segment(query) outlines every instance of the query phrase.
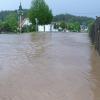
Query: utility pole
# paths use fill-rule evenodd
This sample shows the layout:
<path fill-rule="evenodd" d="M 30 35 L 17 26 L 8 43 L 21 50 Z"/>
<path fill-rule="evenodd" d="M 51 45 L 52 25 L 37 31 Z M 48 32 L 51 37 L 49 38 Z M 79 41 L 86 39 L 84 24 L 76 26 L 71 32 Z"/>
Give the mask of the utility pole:
<path fill-rule="evenodd" d="M 22 31 L 22 19 L 23 11 L 22 6 L 20 1 L 19 9 L 18 9 L 19 21 L 19 28 L 21 34 Z"/>
<path fill-rule="evenodd" d="M 36 32 L 38 32 L 38 22 L 39 22 L 37 18 L 35 18 L 36 26 Z"/>

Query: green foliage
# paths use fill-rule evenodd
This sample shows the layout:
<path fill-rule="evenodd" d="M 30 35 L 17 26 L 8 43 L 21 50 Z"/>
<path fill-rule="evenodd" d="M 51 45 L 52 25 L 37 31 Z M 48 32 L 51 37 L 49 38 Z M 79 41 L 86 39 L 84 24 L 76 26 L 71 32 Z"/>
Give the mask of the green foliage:
<path fill-rule="evenodd" d="M 76 16 L 69 14 L 62 14 L 54 16 L 53 21 L 54 22 L 62 22 L 63 21 L 67 23 L 73 23 L 77 22 L 81 25 L 85 24 L 87 27 L 88 25 L 91 21 L 94 21 L 94 19 L 89 17 L 77 16 Z"/>
<path fill-rule="evenodd" d="M 0 33 L 1 31 L 6 32 L 17 32 L 18 28 L 18 22 L 19 18 L 18 20 L 18 14 L 17 10 L 13 11 L 1 11 L 0 14 Z M 25 9 L 22 11 L 24 12 L 23 15 L 23 19 L 28 17 L 28 14 L 29 10 Z M 24 27 L 24 29 L 25 29 L 25 28 Z M 31 28 L 30 29 L 31 31 Z M 26 28 L 26 30 L 27 30 L 27 29 Z"/>
<path fill-rule="evenodd" d="M 61 28 L 60 31 L 63 31 L 67 29 L 68 30 L 74 32 L 80 32 L 80 24 L 77 22 L 71 23 L 67 23 L 63 21 L 57 24 L 57 23 L 54 24 L 54 28 L 59 30 L 59 28 Z"/>
<path fill-rule="evenodd" d="M 93 33 L 90 31 L 93 31 L 94 23 L 96 22 L 92 21 L 94 22 L 90 22 L 88 26 L 89 30 L 88 28 L 89 34 Z"/>
<path fill-rule="evenodd" d="M 0 19 L 0 33 L 2 31 L 3 27 L 3 23 Z"/>
<path fill-rule="evenodd" d="M 51 23 L 53 16 L 52 17 L 52 12 L 49 8 L 47 4 L 46 4 L 44 0 L 33 0 L 32 3 L 32 4 L 29 14 L 30 21 L 31 21 L 34 26 L 35 22 L 35 18 L 36 18 L 39 20 L 39 24 L 42 25 L 48 24 Z"/>
<path fill-rule="evenodd" d="M 63 30 L 67 28 L 67 26 L 65 22 L 63 20 L 60 24 L 60 26 L 62 29 Z"/>
<path fill-rule="evenodd" d="M 77 22 L 73 23 L 69 23 L 67 26 L 67 29 L 74 32 L 80 32 L 80 24 Z"/>
<path fill-rule="evenodd" d="M 31 26 L 25 25 L 27 26 L 22 27 L 22 33 L 27 32 L 31 32 L 35 31 L 35 26 L 33 25 L 29 25 Z"/>
<path fill-rule="evenodd" d="M 11 13 L 13 14 L 9 14 L 6 18 L 5 20 L 5 24 L 8 25 L 10 30 L 8 31 L 15 32 L 16 32 L 18 25 L 16 12 L 15 14 Z"/>
<path fill-rule="evenodd" d="M 0 20 L 0 33 L 1 31 L 6 32 L 16 32 L 17 30 L 18 24 L 17 17 L 16 13 L 10 13 L 10 14 L 6 16 L 5 20 L 3 21 Z"/>
<path fill-rule="evenodd" d="M 94 19 L 89 17 L 77 16 L 72 15 L 68 14 L 62 14 L 54 16 L 53 21 L 53 22 L 58 23 L 60 23 L 60 26 L 63 30 L 65 28 L 69 30 L 71 31 L 78 32 L 80 31 L 80 25 L 83 25 L 88 26 L 95 21 L 94 20 Z M 65 25 L 66 24 L 68 25 Z M 65 27 L 65 26 L 66 26 L 67 27 Z"/>
<path fill-rule="evenodd" d="M 11 14 L 16 14 L 17 16 L 18 12 L 17 10 L 13 11 L 14 10 L 10 11 L 11 10 L 7 11 L 1 11 L 0 14 L 0 19 L 1 21 L 5 21 L 6 17 Z M 27 9 L 23 9 L 24 14 L 23 12 L 23 18 L 27 18 L 28 16 L 28 14 L 29 10 Z M 16 19 L 18 20 L 18 16 Z"/>

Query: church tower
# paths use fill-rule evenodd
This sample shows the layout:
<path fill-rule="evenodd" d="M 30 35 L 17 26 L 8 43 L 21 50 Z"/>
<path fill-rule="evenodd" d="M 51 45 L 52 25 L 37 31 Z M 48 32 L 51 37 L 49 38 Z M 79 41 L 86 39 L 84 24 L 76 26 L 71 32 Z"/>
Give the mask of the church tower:
<path fill-rule="evenodd" d="M 21 2 L 20 3 L 18 11 L 19 21 L 19 28 L 21 34 L 22 31 L 22 22 L 23 10 Z"/>

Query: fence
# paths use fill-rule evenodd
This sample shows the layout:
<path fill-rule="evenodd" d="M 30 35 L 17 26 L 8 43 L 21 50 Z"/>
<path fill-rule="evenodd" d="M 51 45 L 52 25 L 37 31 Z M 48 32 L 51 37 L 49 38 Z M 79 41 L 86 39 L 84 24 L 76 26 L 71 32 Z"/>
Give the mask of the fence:
<path fill-rule="evenodd" d="M 96 50 L 99 52 L 100 55 L 100 17 L 97 17 L 95 22 L 92 26 L 90 30 L 90 37 L 92 41 L 92 42 L 95 46 Z"/>

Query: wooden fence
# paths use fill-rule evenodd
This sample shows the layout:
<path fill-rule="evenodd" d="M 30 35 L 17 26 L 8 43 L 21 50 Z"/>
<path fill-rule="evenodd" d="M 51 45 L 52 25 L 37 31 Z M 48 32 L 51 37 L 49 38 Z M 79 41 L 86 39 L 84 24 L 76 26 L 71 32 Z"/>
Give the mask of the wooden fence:
<path fill-rule="evenodd" d="M 96 49 L 99 53 L 100 55 L 100 17 L 97 17 L 94 24 L 92 26 L 90 30 L 90 37 L 92 41 L 92 42 L 95 46 Z"/>

